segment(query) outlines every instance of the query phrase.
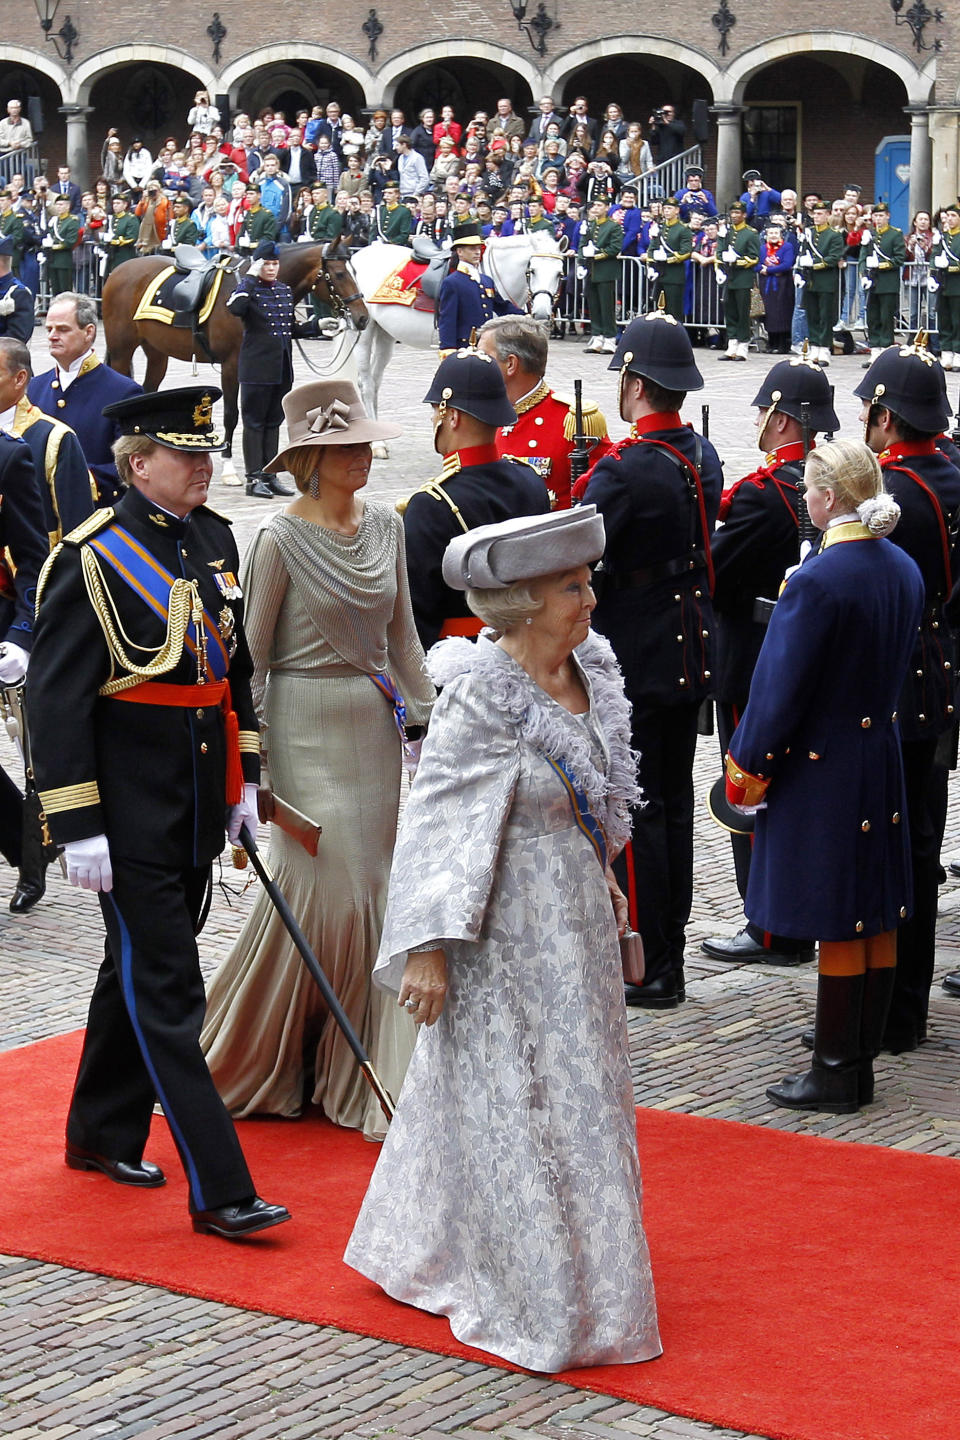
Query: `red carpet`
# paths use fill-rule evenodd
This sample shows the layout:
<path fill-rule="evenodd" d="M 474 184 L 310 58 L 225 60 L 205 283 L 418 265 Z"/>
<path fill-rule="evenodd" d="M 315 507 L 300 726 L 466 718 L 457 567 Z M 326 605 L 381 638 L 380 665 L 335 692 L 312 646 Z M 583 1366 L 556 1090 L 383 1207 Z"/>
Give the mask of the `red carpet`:
<path fill-rule="evenodd" d="M 573 1384 L 780 1440 L 959 1440 L 955 1369 L 960 1340 L 960 1162 L 643 1109 L 638 1128 L 664 1356 L 646 1365 L 580 1370 L 561 1377 Z M 342 1264 L 340 1258 L 377 1152 L 358 1136 L 314 1120 L 241 1122 L 240 1135 L 262 1194 L 289 1205 L 295 1222 L 240 1246 L 193 1234 L 186 1216 L 186 1188 L 165 1124 L 157 1120 L 148 1153 L 171 1177 L 165 1189 L 142 1193 L 66 1169 L 62 1162 L 63 1123 L 81 1037 L 74 1034 L 0 1055 L 0 1173 L 3 1177 L 0 1250 L 93 1271 L 475 1360 L 490 1358 L 453 1341 L 446 1321 L 395 1303 Z"/>

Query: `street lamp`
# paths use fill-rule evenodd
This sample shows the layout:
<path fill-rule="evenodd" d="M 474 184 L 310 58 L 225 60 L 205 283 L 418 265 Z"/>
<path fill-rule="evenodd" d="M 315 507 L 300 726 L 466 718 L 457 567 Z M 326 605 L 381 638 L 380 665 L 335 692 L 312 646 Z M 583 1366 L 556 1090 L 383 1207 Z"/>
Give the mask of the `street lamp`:
<path fill-rule="evenodd" d="M 53 27 L 60 0 L 35 0 L 40 26 L 44 33 L 45 39 L 53 44 L 59 58 L 63 59 L 68 66 L 74 61 L 73 49 L 79 38 L 79 34 L 72 22 L 70 15 L 66 16 L 63 24 L 57 32 L 53 34 Z M 58 41 L 63 43 L 64 49 L 62 52 Z"/>
<path fill-rule="evenodd" d="M 549 31 L 560 28 L 559 23 L 548 14 L 543 0 L 541 0 L 531 21 L 526 20 L 528 0 L 510 0 L 511 8 L 519 29 L 525 31 L 533 49 L 541 58 L 547 54 L 546 37 Z"/>

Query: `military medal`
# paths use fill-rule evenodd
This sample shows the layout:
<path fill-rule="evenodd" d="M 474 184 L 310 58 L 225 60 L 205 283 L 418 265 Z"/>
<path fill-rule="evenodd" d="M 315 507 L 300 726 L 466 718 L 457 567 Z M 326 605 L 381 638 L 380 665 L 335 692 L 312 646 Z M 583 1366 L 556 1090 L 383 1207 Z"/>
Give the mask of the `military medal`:
<path fill-rule="evenodd" d="M 214 574 L 213 579 L 224 598 L 228 600 L 237 600 L 242 599 L 242 592 L 235 574 L 231 572 L 218 573 Z"/>

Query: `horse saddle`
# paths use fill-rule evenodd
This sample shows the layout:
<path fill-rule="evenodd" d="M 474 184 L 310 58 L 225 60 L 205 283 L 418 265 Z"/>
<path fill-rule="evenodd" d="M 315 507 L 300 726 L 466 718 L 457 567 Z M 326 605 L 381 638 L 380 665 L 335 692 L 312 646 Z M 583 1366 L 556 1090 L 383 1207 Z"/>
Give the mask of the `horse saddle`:
<path fill-rule="evenodd" d="M 216 299 L 224 273 L 232 267 L 233 257 L 217 256 L 210 260 L 193 245 L 178 245 L 173 254 L 174 263 L 162 272 L 143 295 L 134 319 L 154 319 L 180 329 L 196 329 L 206 321 Z"/>
<path fill-rule="evenodd" d="M 423 295 L 432 300 L 437 300 L 441 284 L 448 272 L 450 260 L 450 250 L 439 247 L 429 236 L 417 235 L 412 238 L 412 246 L 415 260 L 426 264 L 427 268 L 419 278 L 419 287 Z"/>

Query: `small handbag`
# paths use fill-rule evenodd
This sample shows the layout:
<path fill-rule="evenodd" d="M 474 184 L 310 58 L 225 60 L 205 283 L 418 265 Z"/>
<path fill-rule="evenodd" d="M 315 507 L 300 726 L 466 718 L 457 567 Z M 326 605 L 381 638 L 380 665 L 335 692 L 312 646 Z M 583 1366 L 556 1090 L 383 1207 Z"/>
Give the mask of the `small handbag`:
<path fill-rule="evenodd" d="M 619 938 L 623 977 L 625 983 L 639 986 L 643 984 L 645 973 L 645 958 L 642 937 L 636 931 L 628 930 Z"/>
<path fill-rule="evenodd" d="M 760 288 L 756 285 L 752 287 L 750 294 L 749 319 L 759 319 L 765 317 L 765 304 Z"/>

